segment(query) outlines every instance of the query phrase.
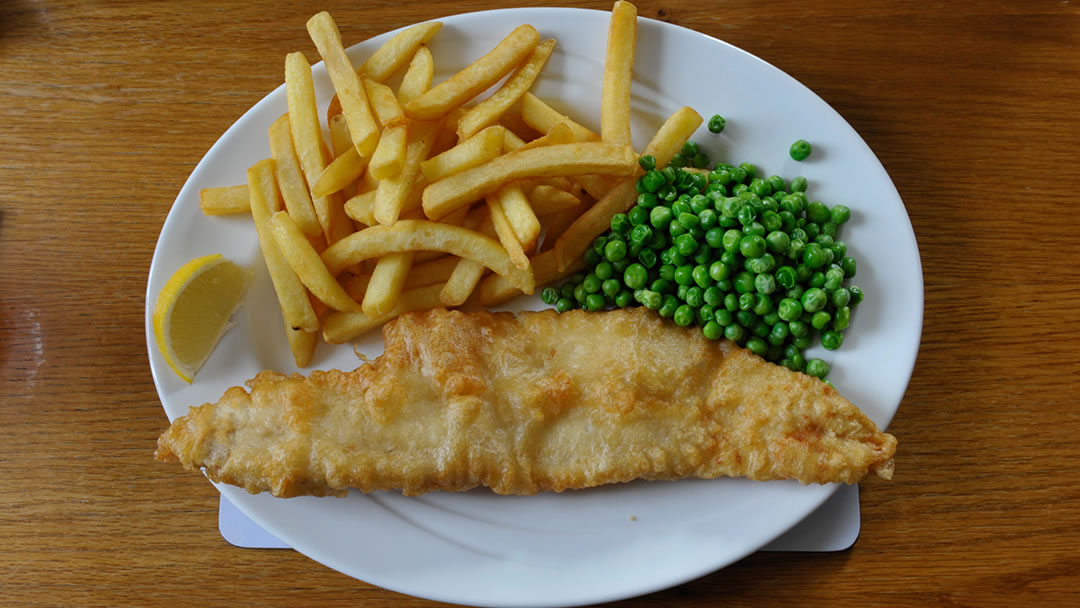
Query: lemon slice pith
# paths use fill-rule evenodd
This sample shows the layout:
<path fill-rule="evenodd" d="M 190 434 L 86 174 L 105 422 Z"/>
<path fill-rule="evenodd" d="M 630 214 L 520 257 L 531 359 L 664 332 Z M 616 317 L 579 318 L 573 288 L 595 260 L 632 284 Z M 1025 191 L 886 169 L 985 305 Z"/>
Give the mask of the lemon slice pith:
<path fill-rule="evenodd" d="M 235 264 L 218 253 L 193 259 L 178 269 L 168 280 L 156 298 L 153 316 L 153 324 L 157 345 L 169 366 L 189 384 L 198 370 L 205 362 L 228 327 L 230 318 L 238 307 L 254 273 Z"/>

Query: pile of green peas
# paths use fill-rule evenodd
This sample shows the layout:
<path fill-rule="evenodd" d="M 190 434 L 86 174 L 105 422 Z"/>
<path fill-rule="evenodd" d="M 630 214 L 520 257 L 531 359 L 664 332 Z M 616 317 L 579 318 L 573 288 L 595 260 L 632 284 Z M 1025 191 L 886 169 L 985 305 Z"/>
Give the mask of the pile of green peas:
<path fill-rule="evenodd" d="M 559 286 L 542 289 L 541 298 L 561 312 L 576 308 L 592 310 L 643 305 L 682 326 L 697 325 L 708 339 L 728 338 L 769 361 L 824 379 L 830 368 L 823 359 L 807 359 L 803 353 L 817 337 L 827 351 L 841 347 L 854 308 L 863 298 L 863 291 L 848 282 L 856 275 L 856 262 L 838 236 L 839 228 L 851 218 L 851 210 L 843 205 L 829 206 L 806 197 L 807 179 L 799 176 L 788 182 L 776 175 L 760 178 L 753 164 L 717 164 L 710 170 L 689 170 L 677 165 L 708 166 L 708 158 L 693 141 L 686 143 L 672 164 L 660 169 L 651 155 L 639 159 L 645 172 L 637 182 L 637 203 L 627 212 L 613 216 L 609 231 L 597 238 L 585 254 L 585 272 L 575 274 Z"/>

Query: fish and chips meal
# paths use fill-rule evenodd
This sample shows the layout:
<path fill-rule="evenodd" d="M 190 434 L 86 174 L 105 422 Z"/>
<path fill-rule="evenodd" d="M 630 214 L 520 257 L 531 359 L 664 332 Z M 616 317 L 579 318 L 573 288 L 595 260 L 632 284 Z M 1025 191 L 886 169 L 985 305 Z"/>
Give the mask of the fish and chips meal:
<path fill-rule="evenodd" d="M 437 20 L 404 29 L 357 65 L 350 60 L 332 16 L 318 12 L 306 25 L 335 91 L 322 121 L 309 61 L 300 51 L 285 55 L 286 112 L 269 127 L 267 157 L 247 170 L 246 184 L 203 189 L 200 203 L 205 215 L 250 213 L 297 367 L 307 367 L 319 340 L 340 345 L 381 327 L 385 351 L 352 371 L 314 371 L 308 376 L 267 371 L 175 420 L 159 439 L 156 456 L 219 481 L 280 497 L 344 495 L 350 490 L 398 490 L 408 495 L 486 487 L 499 494 L 527 495 L 637 480 L 732 477 L 854 483 L 871 474 L 891 479 L 896 442 L 827 382 L 828 364 L 802 354 L 816 336 L 828 351 L 839 347 L 863 292 L 851 284 L 856 265 L 837 233 L 852 211 L 806 198 L 807 180 L 758 175 L 750 163 L 714 165 L 691 138 L 705 121 L 694 109 L 683 106 L 666 119 L 639 154 L 632 145 L 630 96 L 637 34 L 637 9 L 621 0 L 612 8 L 601 87 L 599 134 L 532 92 L 557 44 L 526 23 L 514 28 L 494 48 L 444 81 L 435 83 L 436 56 L 427 46 L 443 27 Z M 209 255 L 171 282 L 155 305 L 155 338 L 168 363 L 189 383 L 222 333 L 251 276 Z M 516 314 L 483 310 L 533 292 L 554 309 Z M 213 281 L 233 281 L 226 303 L 204 295 Z M 712 133 L 723 131 L 726 120 L 717 114 L 706 124 Z M 191 331 L 202 318 L 214 320 L 209 330 Z"/>

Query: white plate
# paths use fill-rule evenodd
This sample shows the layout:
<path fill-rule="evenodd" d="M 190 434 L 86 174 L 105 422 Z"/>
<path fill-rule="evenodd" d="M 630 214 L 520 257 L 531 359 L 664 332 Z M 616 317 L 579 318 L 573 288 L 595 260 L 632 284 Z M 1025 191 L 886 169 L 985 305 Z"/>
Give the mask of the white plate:
<path fill-rule="evenodd" d="M 553 606 L 605 602 L 669 587 L 724 567 L 767 544 L 820 505 L 836 487 L 726 480 L 641 483 L 532 497 L 500 497 L 485 491 L 406 498 L 396 493 L 352 494 L 346 499 L 276 499 L 224 486 L 218 488 L 253 520 L 304 554 L 343 573 L 403 593 L 460 604 L 511 606 Z M 773 66 L 723 42 L 677 26 L 641 18 L 633 92 L 634 138 L 639 150 L 664 118 L 680 106 L 691 105 L 707 118 L 717 112 L 727 117 L 727 130 L 715 136 L 702 127 L 696 137 L 716 161 L 752 162 L 769 174 L 808 177 L 812 198 L 851 207 L 854 217 L 841 233 L 860 263 L 856 281 L 867 293 L 841 351 L 825 355 L 833 367 L 831 381 L 881 427 L 888 424 L 902 398 L 914 364 L 922 326 L 922 276 L 914 234 L 898 194 L 878 160 L 856 132 L 820 98 Z M 212 401 L 264 368 L 294 371 L 277 306 L 248 216 L 207 219 L 199 210 L 199 188 L 244 183 L 246 167 L 269 155 L 266 129 L 286 108 L 284 89 L 279 87 L 240 118 L 207 153 L 182 189 L 164 225 L 149 274 L 145 328 L 151 345 L 151 301 L 175 269 L 195 256 L 217 252 L 256 270 L 256 281 L 236 322 L 192 385 L 186 385 L 169 370 L 155 347 L 148 348 L 155 384 L 170 420 L 186 413 L 189 405 Z M 441 79 L 488 50 L 516 25 L 527 22 L 559 43 L 534 91 L 596 130 L 608 13 L 581 9 L 542 8 L 489 11 L 448 17 L 432 45 Z M 312 366 L 351 369 L 359 363 L 349 347 L 320 346 Z M 802 137 L 814 144 L 810 160 L 798 164 L 787 156 L 790 143 Z M 333 91 L 321 63 L 313 68 L 318 95 L 324 109 Z M 349 49 L 357 63 L 394 33 L 385 34 Z M 381 339 L 373 336 L 358 345 L 369 357 L 381 353 Z M 541 307 L 539 299 L 522 299 L 512 309 Z"/>

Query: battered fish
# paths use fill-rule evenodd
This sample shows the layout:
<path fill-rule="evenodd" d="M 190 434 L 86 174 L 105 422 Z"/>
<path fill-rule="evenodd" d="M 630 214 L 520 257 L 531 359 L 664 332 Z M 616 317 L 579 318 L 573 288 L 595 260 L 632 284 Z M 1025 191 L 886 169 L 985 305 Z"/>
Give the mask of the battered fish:
<path fill-rule="evenodd" d="M 498 493 L 526 495 L 642 479 L 661 480 L 739 476 L 759 480 L 796 479 L 804 483 L 857 482 L 870 472 L 891 479 L 896 442 L 826 383 L 769 363 L 728 341 L 708 341 L 700 331 L 678 328 L 643 307 L 606 312 L 466 313 L 438 309 L 404 316 L 384 326 L 385 354 L 353 371 L 314 371 L 310 377 L 263 372 L 242 387 L 229 388 L 218 402 L 195 407 L 160 436 L 156 456 L 161 461 L 180 461 L 189 471 L 202 467 L 211 479 L 278 496 L 343 495 L 351 486 L 366 491 L 396 488 L 408 495 L 486 486 Z"/>

